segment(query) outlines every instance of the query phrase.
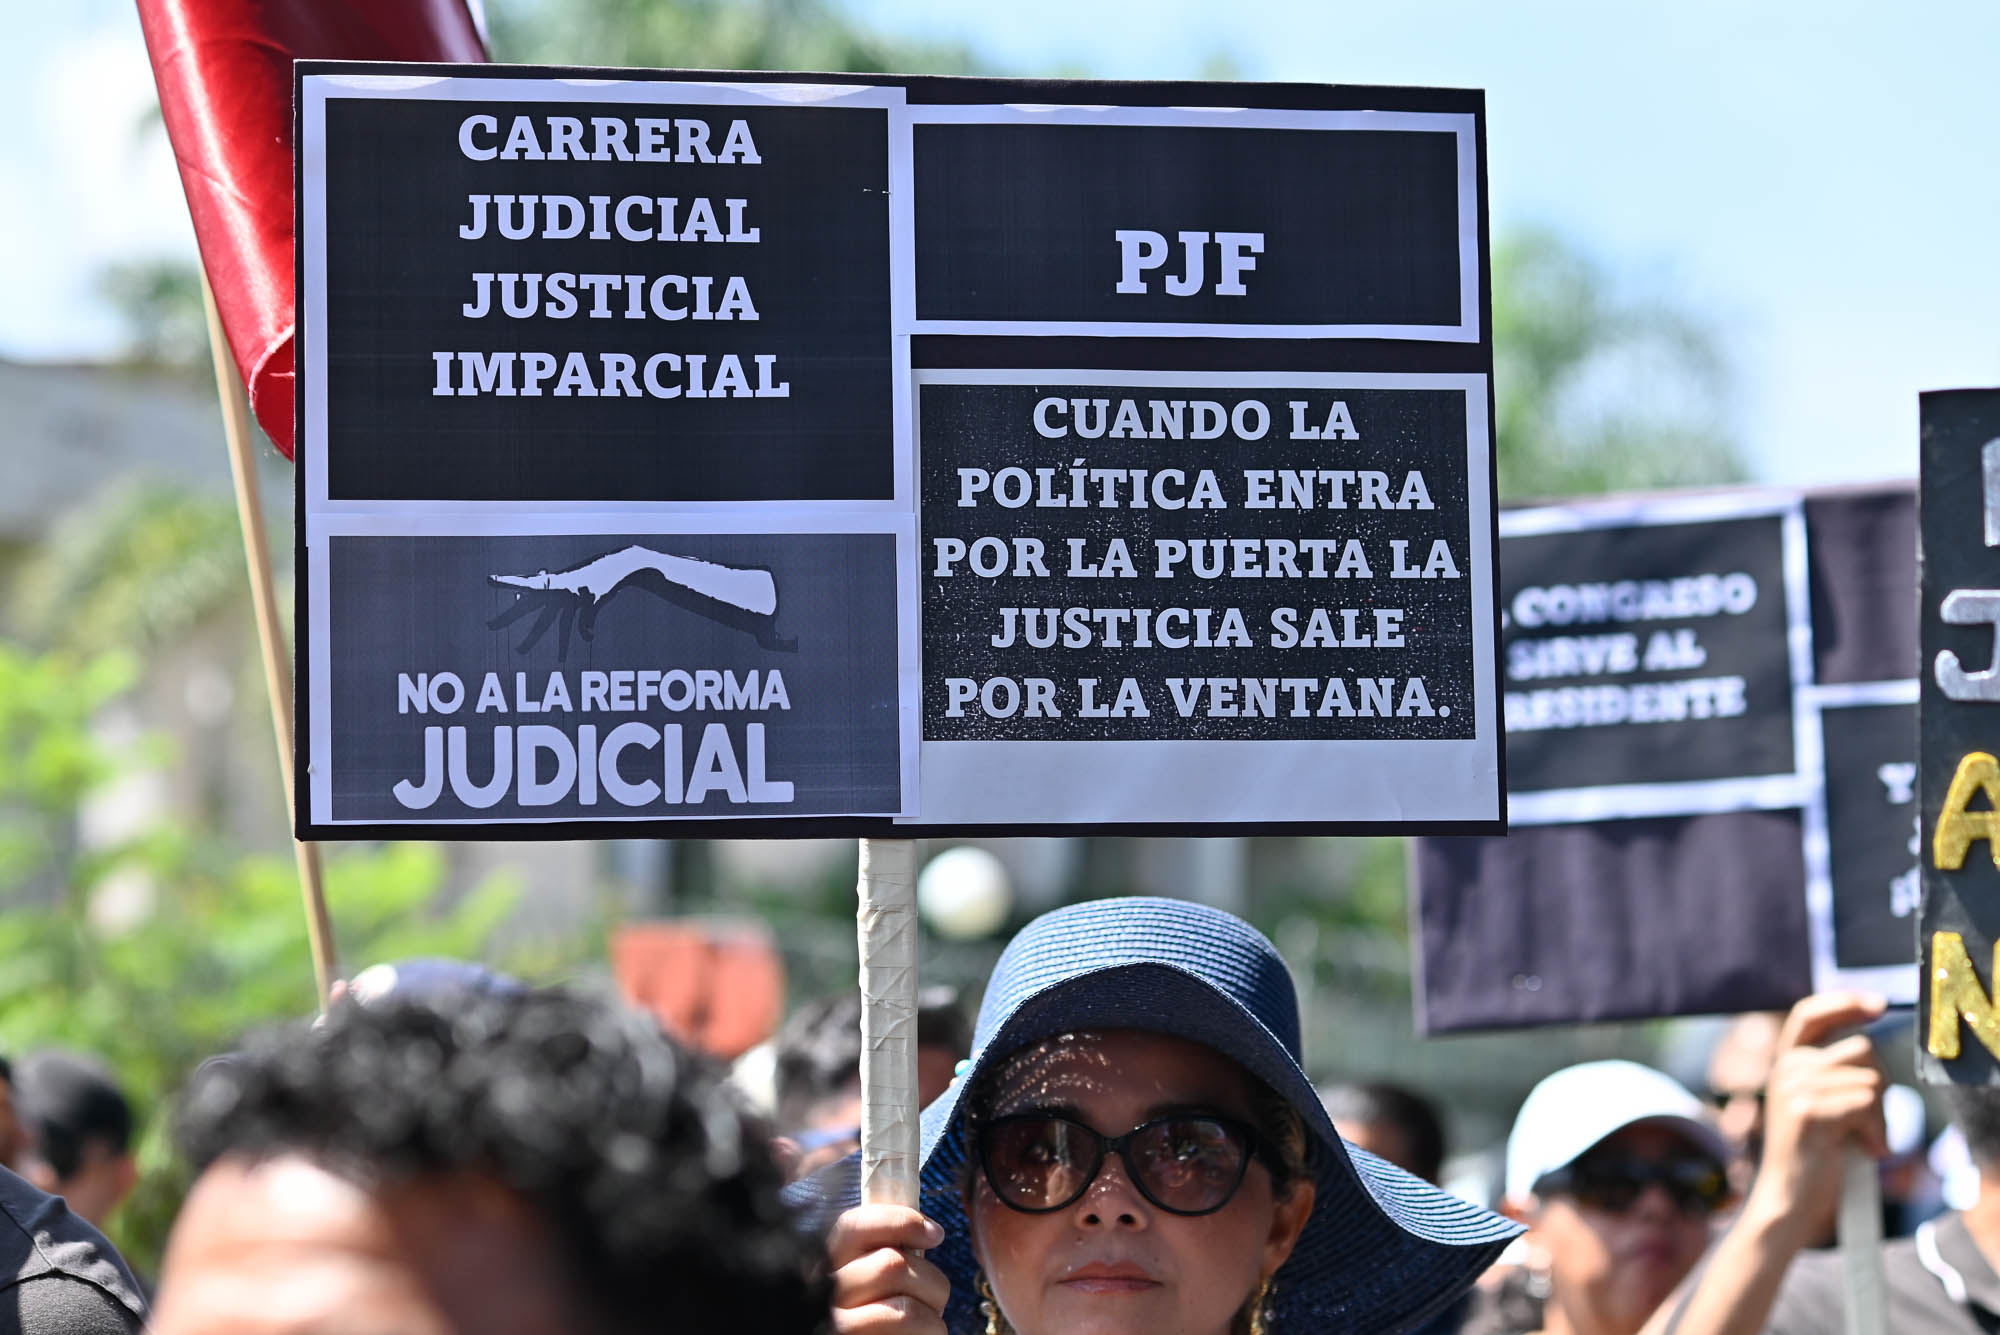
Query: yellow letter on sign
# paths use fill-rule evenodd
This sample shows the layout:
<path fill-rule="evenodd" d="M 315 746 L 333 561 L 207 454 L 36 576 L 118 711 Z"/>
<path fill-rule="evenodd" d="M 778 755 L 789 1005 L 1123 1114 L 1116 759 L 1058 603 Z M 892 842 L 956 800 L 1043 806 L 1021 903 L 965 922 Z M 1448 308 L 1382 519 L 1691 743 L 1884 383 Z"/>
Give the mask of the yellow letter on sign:
<path fill-rule="evenodd" d="M 1959 870 L 1973 840 L 1987 839 L 1995 867 L 2000 869 L 2000 761 L 1983 751 L 1965 754 L 1957 767 L 1938 817 L 1933 840 L 1934 865 L 1940 869 Z M 1992 809 L 1977 811 L 1965 810 L 1976 791 L 1984 793 Z"/>
<path fill-rule="evenodd" d="M 1933 933 L 1931 952 L 1931 982 L 1927 1049 L 1932 1057 L 1949 1060 L 1960 1055 L 1959 1022 L 1961 1018 L 1990 1053 L 2000 1059 L 2000 1013 L 1976 973 L 1960 933 L 1941 931 Z M 1994 969 L 2000 976 L 2000 943 L 1996 943 Z"/>

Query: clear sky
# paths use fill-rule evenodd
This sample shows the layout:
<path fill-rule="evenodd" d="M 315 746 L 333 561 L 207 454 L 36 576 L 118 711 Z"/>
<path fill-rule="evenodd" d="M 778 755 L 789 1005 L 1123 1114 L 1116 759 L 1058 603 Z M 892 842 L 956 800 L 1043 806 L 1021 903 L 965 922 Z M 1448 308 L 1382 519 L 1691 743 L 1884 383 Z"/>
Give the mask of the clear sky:
<path fill-rule="evenodd" d="M 979 5 L 920 0 L 847 0 L 852 14 L 881 31 L 964 40 L 1006 73 L 1188 78 L 1214 69 L 1220 57 L 1242 78 L 1475 87 L 1488 90 L 1491 209 L 1496 232 L 1527 224 L 1550 225 L 1599 258 L 1631 293 L 1663 295 L 1708 314 L 1725 336 L 1740 375 L 1734 418 L 1759 478 L 1790 485 L 1914 474 L 1918 390 L 2000 382 L 2000 77 L 2000 6 L 1976 0 L 1901 8 L 1836 0 L 1760 4 L 1691 0 L 1669 5 L 1421 0 L 1378 0 L 1366 5 L 1288 0 L 1021 0 Z M 137 129 L 150 92 L 132 0 L 13 0 L 0 100 L 10 132 L 0 142 L 0 356 L 84 358 L 112 348 L 117 324 L 94 295 L 92 274 L 112 259 L 191 250 L 183 206 L 161 136 Z"/>

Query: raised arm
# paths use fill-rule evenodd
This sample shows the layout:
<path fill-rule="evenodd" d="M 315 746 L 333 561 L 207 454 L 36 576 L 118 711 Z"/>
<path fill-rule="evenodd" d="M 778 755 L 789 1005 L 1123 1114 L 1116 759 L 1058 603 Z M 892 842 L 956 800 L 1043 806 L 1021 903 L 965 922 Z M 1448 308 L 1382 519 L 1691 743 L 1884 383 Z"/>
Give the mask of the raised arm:
<path fill-rule="evenodd" d="M 1869 1038 L 1855 1034 L 1818 1046 L 1830 1036 L 1881 1015 L 1882 1000 L 1850 993 L 1828 993 L 1805 998 L 1787 1016 L 1767 1088 L 1763 1159 L 1736 1224 L 1718 1244 L 1678 1317 L 1668 1325 L 1675 1335 L 1756 1335 L 1767 1328 L 1781 1284 L 1797 1252 L 1824 1233 L 1834 1216 L 1841 1188 L 1843 1151 L 1854 1145 L 1877 1157 L 1887 1152 L 1880 1099 L 1886 1084 Z"/>

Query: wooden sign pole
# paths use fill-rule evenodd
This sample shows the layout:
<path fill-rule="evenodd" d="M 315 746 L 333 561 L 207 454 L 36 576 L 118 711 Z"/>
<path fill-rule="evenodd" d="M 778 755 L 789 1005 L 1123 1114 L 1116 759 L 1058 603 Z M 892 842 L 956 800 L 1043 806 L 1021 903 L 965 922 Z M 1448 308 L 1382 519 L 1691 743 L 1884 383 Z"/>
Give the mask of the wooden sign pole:
<path fill-rule="evenodd" d="M 296 829 L 294 774 L 294 709 L 290 656 L 278 614 L 269 549 L 255 470 L 247 405 L 220 322 L 214 296 L 204 274 L 203 287 L 209 337 L 249 575 L 253 604 L 289 822 Z M 305 910 L 318 999 L 323 1011 L 328 1002 L 330 986 L 337 975 L 333 930 L 325 899 L 317 843 L 293 840 Z"/>

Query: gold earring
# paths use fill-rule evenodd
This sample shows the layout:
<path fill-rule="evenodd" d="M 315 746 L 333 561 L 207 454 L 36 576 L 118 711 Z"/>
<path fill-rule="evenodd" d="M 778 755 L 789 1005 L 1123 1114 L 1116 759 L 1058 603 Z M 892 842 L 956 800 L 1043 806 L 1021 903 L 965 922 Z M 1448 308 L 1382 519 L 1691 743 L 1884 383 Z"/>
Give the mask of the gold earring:
<path fill-rule="evenodd" d="M 1271 1288 L 1271 1279 L 1267 1275 L 1262 1282 L 1259 1289 L 1252 1299 L 1250 1307 L 1249 1335 L 1268 1335 L 1269 1300 Z"/>
<path fill-rule="evenodd" d="M 976 1286 L 981 1296 L 981 1310 L 985 1317 L 985 1335 L 1007 1335 L 1007 1328 L 988 1280 L 982 1271 L 977 1274 Z"/>

